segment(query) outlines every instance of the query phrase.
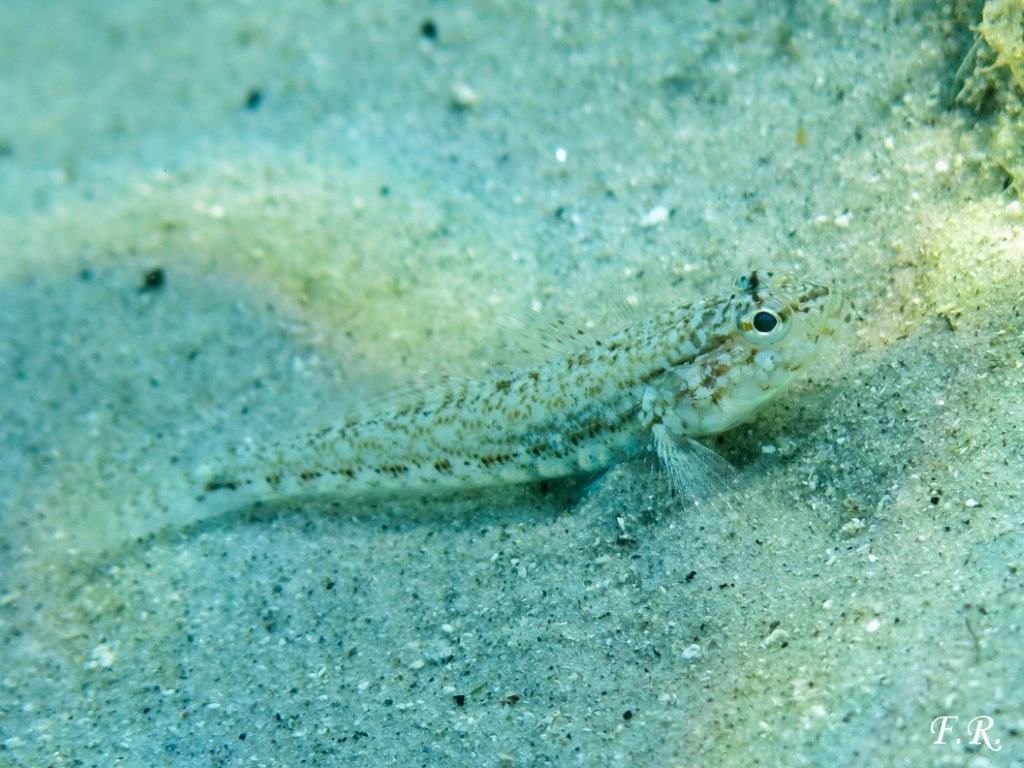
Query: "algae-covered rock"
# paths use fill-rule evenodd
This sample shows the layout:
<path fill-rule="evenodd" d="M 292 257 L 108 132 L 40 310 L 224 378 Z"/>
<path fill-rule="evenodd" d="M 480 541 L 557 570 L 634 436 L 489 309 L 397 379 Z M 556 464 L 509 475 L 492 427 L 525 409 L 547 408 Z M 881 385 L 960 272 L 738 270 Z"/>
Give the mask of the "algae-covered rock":
<path fill-rule="evenodd" d="M 978 28 L 980 34 L 996 56 L 995 65 L 1008 68 L 1014 81 L 1018 87 L 1024 88 L 1024 3 L 1019 0 L 991 0 L 984 5 L 982 21 Z"/>
<path fill-rule="evenodd" d="M 976 27 L 977 38 L 961 69 L 965 69 L 973 62 L 973 71 L 965 80 L 958 99 L 982 115 L 982 134 L 983 151 L 988 160 L 1004 171 L 1017 192 L 1024 192 L 1024 87 L 1024 0 L 990 0 L 983 6 L 981 22 Z"/>

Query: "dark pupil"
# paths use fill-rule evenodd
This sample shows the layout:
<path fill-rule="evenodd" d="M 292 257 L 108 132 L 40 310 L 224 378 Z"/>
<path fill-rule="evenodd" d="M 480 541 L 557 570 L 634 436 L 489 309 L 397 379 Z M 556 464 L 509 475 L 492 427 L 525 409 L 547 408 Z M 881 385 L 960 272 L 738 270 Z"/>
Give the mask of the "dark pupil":
<path fill-rule="evenodd" d="M 753 318 L 753 327 L 760 333 L 766 334 L 774 330 L 778 323 L 778 319 L 776 315 L 770 312 L 764 311 L 758 311 Z"/>

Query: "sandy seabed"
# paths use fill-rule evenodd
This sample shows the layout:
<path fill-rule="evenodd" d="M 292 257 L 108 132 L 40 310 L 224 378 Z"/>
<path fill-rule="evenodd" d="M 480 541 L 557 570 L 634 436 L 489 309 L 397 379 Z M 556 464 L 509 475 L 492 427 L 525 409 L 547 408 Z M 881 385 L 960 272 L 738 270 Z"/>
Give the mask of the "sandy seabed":
<path fill-rule="evenodd" d="M 956 101 L 957 71 L 973 45 L 978 3 L 538 2 L 44 2 L 8 4 L 0 21 L 0 765 L 22 766 L 1015 766 L 1024 764 L 1022 469 L 1024 465 L 1024 210 L 988 151 L 982 113 Z M 721 509 L 683 509 L 644 464 L 619 466 L 586 493 L 570 482 L 429 500 L 362 503 L 332 499 L 206 518 L 192 511 L 191 466 L 210 451 L 318 425 L 383 391 L 438 374 L 477 376 L 545 354 L 529 318 L 564 319 L 599 333 L 624 319 L 723 288 L 752 267 L 837 285 L 856 309 L 832 355 L 756 420 L 713 443 L 739 470 Z"/>

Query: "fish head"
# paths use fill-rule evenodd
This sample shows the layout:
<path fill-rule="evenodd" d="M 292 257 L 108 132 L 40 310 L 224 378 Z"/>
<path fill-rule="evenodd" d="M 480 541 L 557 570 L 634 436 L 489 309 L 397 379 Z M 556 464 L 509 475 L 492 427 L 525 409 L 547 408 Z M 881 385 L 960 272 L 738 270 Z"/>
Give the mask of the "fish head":
<path fill-rule="evenodd" d="M 737 280 L 733 291 L 709 302 L 704 315 L 715 327 L 704 333 L 705 342 L 693 359 L 675 371 L 671 430 L 693 436 L 717 434 L 749 420 L 812 365 L 835 339 L 843 321 L 845 299 L 834 288 L 802 281 L 790 276 L 753 271 Z"/>

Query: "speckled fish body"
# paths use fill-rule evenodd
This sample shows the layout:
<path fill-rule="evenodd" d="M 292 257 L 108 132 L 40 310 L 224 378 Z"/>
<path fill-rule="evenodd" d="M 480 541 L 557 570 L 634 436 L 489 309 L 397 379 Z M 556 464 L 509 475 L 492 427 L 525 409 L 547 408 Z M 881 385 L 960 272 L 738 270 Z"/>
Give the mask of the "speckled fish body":
<path fill-rule="evenodd" d="M 593 473 L 655 449 L 677 485 L 686 484 L 683 449 L 692 438 L 719 433 L 747 420 L 805 369 L 837 329 L 843 299 L 826 287 L 754 272 L 738 280 L 733 291 L 676 307 L 514 376 L 466 382 L 355 413 L 340 423 L 278 442 L 242 448 L 200 469 L 204 493 L 258 499 L 311 494 L 354 496 L 469 488 Z"/>

